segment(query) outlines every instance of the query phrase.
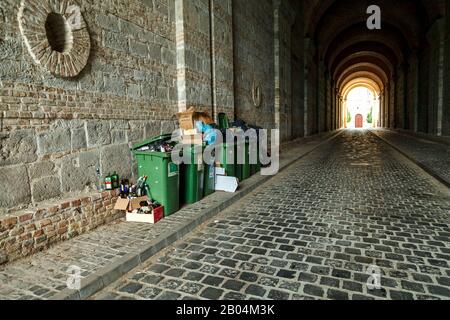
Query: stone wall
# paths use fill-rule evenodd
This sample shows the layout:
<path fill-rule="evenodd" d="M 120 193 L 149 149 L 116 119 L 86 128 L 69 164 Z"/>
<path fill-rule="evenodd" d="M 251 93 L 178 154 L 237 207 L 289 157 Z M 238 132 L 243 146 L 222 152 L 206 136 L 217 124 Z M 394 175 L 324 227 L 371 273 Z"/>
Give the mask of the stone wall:
<path fill-rule="evenodd" d="M 396 90 L 395 95 L 396 93 L 395 99 L 396 103 L 395 104 L 395 128 L 404 128 L 404 122 L 405 100 L 405 75 L 404 66 L 402 65 L 397 68 Z"/>
<path fill-rule="evenodd" d="M 261 126 L 267 128 L 274 128 L 274 106 L 275 102 L 274 61 L 274 15 L 273 4 L 271 0 L 246 0 L 246 1 L 233 1 L 233 18 L 234 58 L 235 104 L 235 113 L 237 118 L 245 120 L 249 123 Z M 252 90 L 254 86 L 259 86 L 262 94 L 261 105 L 255 110 L 254 102 L 252 96 Z"/>
<path fill-rule="evenodd" d="M 314 134 L 318 132 L 318 71 L 318 65 L 315 60 L 317 56 L 316 55 L 316 49 L 313 42 L 309 39 L 305 39 L 304 55 L 305 79 L 304 83 L 305 85 L 304 95 L 305 113 L 305 136 L 309 136 Z"/>
<path fill-rule="evenodd" d="M 0 48 L 1 68 L 0 106 L 3 117 L 0 138 L 0 174 L 8 182 L 0 186 L 0 207 L 12 207 L 62 196 L 66 193 L 95 190 L 99 182 L 96 172 L 98 167 L 104 175 L 115 170 L 123 177 L 133 177 L 131 154 L 128 147 L 133 143 L 162 132 L 171 132 L 174 128 L 173 116 L 177 111 L 175 26 L 173 1 L 130 1 L 120 0 L 113 3 L 103 2 L 79 1 L 82 14 L 88 25 L 92 47 L 88 65 L 78 77 L 68 79 L 58 78 L 46 72 L 34 63 L 21 38 L 16 17 L 18 13 L 20 1 L 9 0 L 0 4 L 6 18 Z"/>
<path fill-rule="evenodd" d="M 419 55 L 419 77 L 420 81 L 418 85 L 419 90 L 418 117 L 418 131 L 422 133 L 428 133 L 428 101 L 429 79 L 429 72 L 430 50 L 422 50 Z"/>
<path fill-rule="evenodd" d="M 418 77 L 418 64 L 417 55 L 414 53 L 409 56 L 407 79 L 407 86 L 408 86 L 406 94 L 407 104 L 407 117 L 406 115 L 407 122 L 405 128 L 410 130 L 417 131 L 417 125 L 418 117 L 417 119 L 418 105 L 418 88 L 419 84 Z"/>
<path fill-rule="evenodd" d="M 177 80 L 178 86 L 179 109 L 184 110 L 191 106 L 209 113 L 215 118 L 219 112 L 225 112 L 232 119 L 234 115 L 233 53 L 232 12 L 232 0 L 219 1 L 199 0 L 175 0 L 177 62 L 178 76 Z"/>
<path fill-rule="evenodd" d="M 280 1 L 281 13 L 278 59 L 279 96 L 283 108 L 275 109 L 275 1 L 189 0 L 115 0 L 102 1 L 76 0 L 89 33 L 89 58 L 86 65 L 78 75 L 70 78 L 56 76 L 37 64 L 37 60 L 29 52 L 21 31 L 29 37 L 34 36 L 20 28 L 18 19 L 22 0 L 1 0 L 0 5 L 0 165 L 0 237 L 1 261 L 13 260 L 121 217 L 111 209 L 112 196 L 105 200 L 97 190 L 105 175 L 115 171 L 122 177 L 136 179 L 136 163 L 129 148 L 135 143 L 158 134 L 172 132 L 177 126 L 175 114 L 191 105 L 216 117 L 219 112 L 226 112 L 231 120 L 236 116 L 250 123 L 271 129 L 277 126 L 282 127 L 284 140 L 303 135 L 305 122 L 303 92 L 304 67 L 303 46 L 303 18 L 292 16 L 291 1 Z M 24 0 L 27 14 L 32 14 L 37 0 Z M 81 206 L 73 205 L 86 194 L 93 194 Z M 299 89 L 294 100 L 292 89 L 295 80 Z M 298 61 L 295 70 L 291 70 L 292 60 Z M 45 7 L 48 0 L 38 3 Z M 50 61 L 53 67 L 59 61 Z"/>
<path fill-rule="evenodd" d="M 444 111 L 443 118 L 443 135 L 450 136 L 450 3 L 447 2 L 446 7 L 446 18 L 445 45 L 444 78 L 444 100 L 443 113 Z"/>

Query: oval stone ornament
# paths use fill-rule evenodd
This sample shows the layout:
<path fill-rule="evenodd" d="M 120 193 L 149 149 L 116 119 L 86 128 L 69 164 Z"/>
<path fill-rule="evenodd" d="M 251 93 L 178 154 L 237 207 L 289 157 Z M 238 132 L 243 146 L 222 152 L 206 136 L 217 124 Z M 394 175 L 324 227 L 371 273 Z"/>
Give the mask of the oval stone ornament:
<path fill-rule="evenodd" d="M 27 48 L 35 63 L 39 65 L 53 75 L 68 78 L 77 76 L 84 68 L 87 64 L 90 53 L 91 46 L 90 37 L 86 22 L 82 16 L 80 8 L 74 0 L 22 0 L 18 16 L 19 27 Z"/>

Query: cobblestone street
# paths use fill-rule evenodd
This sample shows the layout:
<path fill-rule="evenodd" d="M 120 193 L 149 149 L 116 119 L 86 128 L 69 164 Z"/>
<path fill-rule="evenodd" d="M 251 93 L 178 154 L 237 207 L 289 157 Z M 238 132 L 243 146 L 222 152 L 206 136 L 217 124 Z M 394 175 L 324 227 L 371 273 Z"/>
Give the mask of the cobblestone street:
<path fill-rule="evenodd" d="M 93 297 L 97 299 L 395 299 L 450 299 L 450 230 L 449 226 L 450 200 L 448 189 L 368 131 L 352 131 L 348 130 L 297 162 L 285 171 L 210 221 Z M 381 269 L 381 289 L 368 289 L 369 276 L 367 269 L 376 266 Z"/>

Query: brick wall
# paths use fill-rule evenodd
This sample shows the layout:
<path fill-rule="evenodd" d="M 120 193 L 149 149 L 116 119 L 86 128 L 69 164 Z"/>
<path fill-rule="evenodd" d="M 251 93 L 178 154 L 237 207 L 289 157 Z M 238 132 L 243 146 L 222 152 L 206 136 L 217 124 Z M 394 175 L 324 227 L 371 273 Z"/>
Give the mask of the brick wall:
<path fill-rule="evenodd" d="M 45 249 L 58 242 L 72 238 L 96 228 L 106 223 L 109 223 L 125 216 L 122 212 L 112 210 L 118 195 L 116 191 L 107 191 L 100 194 L 96 193 L 91 195 L 87 195 L 77 198 L 67 199 L 61 203 L 47 203 L 39 207 L 18 212 L 5 216 L 0 216 L 0 265 Z"/>
<path fill-rule="evenodd" d="M 0 261 L 12 260 L 89 230 L 121 216 L 110 207 L 114 196 L 103 197 L 97 190 L 104 176 L 116 170 L 121 177 L 136 178 L 136 164 L 129 148 L 135 143 L 158 134 L 172 132 L 177 126 L 175 114 L 191 105 L 215 115 L 225 111 L 232 120 L 236 113 L 239 118 L 266 128 L 275 128 L 274 17 L 273 1 L 142 0 L 77 1 L 90 34 L 91 50 L 87 65 L 79 75 L 70 79 L 53 76 L 35 63 L 29 53 L 21 36 L 17 19 L 21 0 L 5 0 L 0 3 L 0 136 L 0 230 Z M 283 116 L 286 138 L 293 129 L 291 120 L 292 108 L 290 35 L 283 38 L 284 51 L 280 61 L 284 69 L 281 84 L 286 105 Z M 252 96 L 252 89 L 259 85 L 262 96 L 261 106 L 256 109 Z M 297 57 L 303 62 L 301 45 L 296 50 Z M 97 177 L 97 168 L 101 171 L 103 177 Z M 290 23 L 282 30 L 291 30 Z M 82 197 L 82 205 L 76 205 Z"/>
<path fill-rule="evenodd" d="M 16 18 L 20 1 L 10 1 L 1 4 L 6 19 L 0 47 L 1 67 L 0 107 L 3 117 L 0 138 L 0 176 L 7 182 L 0 186 L 0 206 L 4 208 L 31 203 L 62 196 L 68 192 L 87 191 L 95 189 L 99 182 L 96 175 L 96 168 L 100 168 L 104 174 L 114 170 L 124 177 L 132 177 L 132 163 L 129 145 L 144 138 L 164 132 L 171 132 L 174 127 L 173 117 L 177 110 L 174 6 L 172 1 L 162 1 L 148 2 L 119 0 L 114 2 L 79 1 L 83 16 L 89 26 L 92 48 L 88 65 L 79 76 L 73 79 L 58 78 L 47 73 L 34 63 L 21 38 Z"/>

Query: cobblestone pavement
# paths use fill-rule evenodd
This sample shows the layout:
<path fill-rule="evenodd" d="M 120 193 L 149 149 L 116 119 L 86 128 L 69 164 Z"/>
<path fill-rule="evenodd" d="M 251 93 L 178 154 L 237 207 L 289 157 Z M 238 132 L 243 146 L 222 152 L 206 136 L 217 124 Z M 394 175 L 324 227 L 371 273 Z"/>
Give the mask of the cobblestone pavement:
<path fill-rule="evenodd" d="M 94 299 L 360 299 L 450 299 L 450 293 L 450 213 L 449 191 L 374 135 L 364 131 L 348 131 L 312 153 L 214 219 L 136 269 L 98 294 Z M 380 289 L 369 290 L 367 269 L 377 265 L 382 272 Z"/>
<path fill-rule="evenodd" d="M 450 186 L 450 146 L 448 145 L 426 140 L 406 134 L 400 134 L 395 132 L 384 130 L 376 130 L 375 133 L 379 136 L 384 139 L 423 166 L 432 173 Z"/>
<path fill-rule="evenodd" d="M 52 248 L 0 268 L 0 299 L 47 299 L 67 288 L 68 269 L 71 265 L 81 268 L 83 279 L 135 249 L 140 247 L 142 243 L 150 241 L 169 229 L 177 226 L 194 214 L 195 210 L 185 210 L 185 216 L 174 216 L 161 222 L 157 228 L 147 224 L 125 223 L 120 222 L 100 228 L 96 230 L 60 244 Z"/>
<path fill-rule="evenodd" d="M 141 249 L 146 244 L 155 239 L 165 237 L 169 231 L 173 231 L 190 220 L 199 217 L 205 209 L 222 204 L 234 196 L 234 194 L 224 193 L 216 193 L 199 202 L 186 207 L 155 225 L 132 223 L 126 223 L 122 221 L 102 227 L 90 232 L 59 244 L 48 250 L 0 267 L 0 299 L 49 299 L 67 288 L 68 270 L 72 265 L 81 268 L 81 275 L 83 279 L 96 274 L 131 252 Z M 288 162 L 298 158 L 299 154 L 313 149 L 331 135 L 325 135 L 301 140 L 290 144 L 288 149 L 281 156 L 281 161 Z M 256 176 L 242 183 L 243 187 L 251 187 L 260 177 Z"/>

